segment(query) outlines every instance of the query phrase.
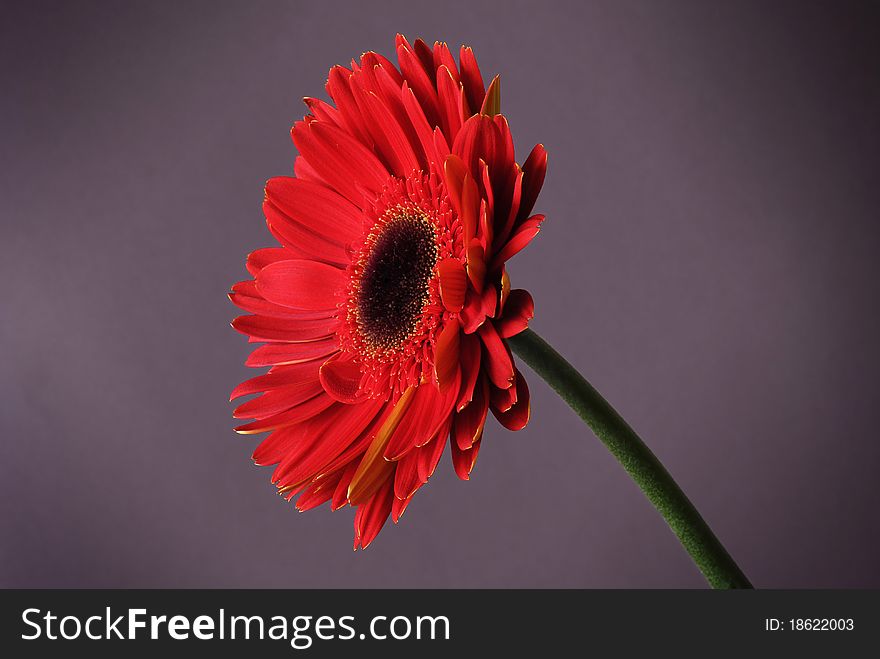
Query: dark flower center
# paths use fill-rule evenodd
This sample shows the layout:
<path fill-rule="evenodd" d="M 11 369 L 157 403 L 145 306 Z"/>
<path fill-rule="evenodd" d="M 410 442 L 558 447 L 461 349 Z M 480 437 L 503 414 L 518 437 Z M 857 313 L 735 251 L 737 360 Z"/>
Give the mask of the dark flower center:
<path fill-rule="evenodd" d="M 429 294 L 429 284 L 437 259 L 437 247 L 433 224 L 425 217 L 404 212 L 386 223 L 367 257 L 361 278 L 357 303 L 360 330 L 371 347 L 381 350 L 396 349 L 414 332 Z"/>

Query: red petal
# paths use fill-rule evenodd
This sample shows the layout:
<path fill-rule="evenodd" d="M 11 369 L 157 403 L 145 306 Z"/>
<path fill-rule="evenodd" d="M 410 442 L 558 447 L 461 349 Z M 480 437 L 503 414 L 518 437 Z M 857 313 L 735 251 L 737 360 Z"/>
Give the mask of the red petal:
<path fill-rule="evenodd" d="M 442 42 L 435 42 L 433 49 L 433 68 L 436 70 L 443 66 L 447 68 L 456 83 L 460 82 L 458 71 L 454 58 L 446 43 Z"/>
<path fill-rule="evenodd" d="M 439 127 L 434 129 L 433 134 L 434 149 L 437 155 L 436 163 L 444 162 L 445 158 L 450 154 L 450 148 L 447 141 Z"/>
<path fill-rule="evenodd" d="M 331 187 L 329 183 L 321 177 L 315 169 L 302 155 L 298 155 L 295 159 L 294 164 L 294 173 L 297 179 L 311 182 L 322 185 L 327 187 Z"/>
<path fill-rule="evenodd" d="M 289 307 L 310 310 L 332 309 L 336 307 L 339 295 L 346 287 L 347 281 L 346 272 L 323 263 L 304 260 L 278 261 L 266 267 L 257 274 L 256 281 L 258 291 L 269 301 Z"/>
<path fill-rule="evenodd" d="M 309 400 L 322 391 L 321 385 L 317 378 L 312 379 L 304 379 L 296 383 L 277 388 L 267 392 L 238 406 L 233 413 L 233 417 L 237 419 L 264 419 L 288 410 Z"/>
<path fill-rule="evenodd" d="M 517 389 L 515 385 L 504 390 L 498 388 L 493 385 L 490 387 L 489 398 L 489 402 L 494 412 L 507 412 L 514 406 L 517 401 Z"/>
<path fill-rule="evenodd" d="M 373 441 L 393 411 L 394 406 L 386 401 L 381 407 L 377 415 L 353 443 L 328 464 L 323 467 L 323 471 L 332 471 L 353 462 L 357 467 Z"/>
<path fill-rule="evenodd" d="M 505 220 L 495 236 L 493 249 L 498 250 L 508 239 L 511 232 L 516 224 L 516 219 L 521 200 L 523 179 L 524 175 L 521 170 L 515 167 L 515 177 L 507 212 Z"/>
<path fill-rule="evenodd" d="M 341 117 L 338 109 L 319 99 L 308 97 L 302 99 L 309 109 L 310 113 L 314 115 L 319 120 L 327 122 L 340 127 L 344 126 L 344 119 Z"/>
<path fill-rule="evenodd" d="M 249 379 L 235 387 L 230 396 L 230 401 L 242 396 L 270 390 L 296 383 L 305 379 L 311 380 L 316 378 L 321 364 L 318 360 L 299 364 L 275 367 L 268 373 Z"/>
<path fill-rule="evenodd" d="M 235 318 L 232 322 L 232 327 L 238 331 L 250 337 L 252 341 L 267 342 L 286 342 L 297 343 L 310 341 L 328 337 L 334 334 L 340 322 L 334 318 L 328 318 L 309 320 L 292 319 L 255 315 L 248 315 Z"/>
<path fill-rule="evenodd" d="M 462 215 L 461 199 L 464 180 L 468 172 L 464 163 L 457 155 L 451 154 L 445 158 L 443 165 L 443 170 L 445 183 L 452 205 L 459 217 Z"/>
<path fill-rule="evenodd" d="M 250 253 L 247 258 L 246 266 L 249 273 L 254 277 L 263 268 L 276 261 L 283 260 L 287 260 L 300 257 L 296 253 L 283 247 L 277 248 L 263 248 Z"/>
<path fill-rule="evenodd" d="M 519 170 L 515 166 L 514 147 L 512 135 L 507 119 L 503 114 L 499 114 L 493 117 L 493 121 L 497 129 L 496 137 L 497 141 L 496 148 L 496 158 L 495 162 L 485 161 L 493 168 L 499 169 L 499 172 L 493 172 L 493 180 L 503 180 L 507 185 L 513 181 L 508 179 L 514 172 Z M 496 173 L 502 174 L 502 178 L 498 179 L 494 178 Z"/>
<path fill-rule="evenodd" d="M 420 480 L 424 483 L 432 476 L 441 457 L 449 435 L 452 421 L 451 415 L 444 423 L 434 439 L 427 444 L 417 449 L 418 461 L 418 469 Z"/>
<path fill-rule="evenodd" d="M 343 474 L 334 492 L 331 504 L 331 510 L 335 511 L 347 503 L 347 492 L 349 485 L 357 467 L 357 463 L 351 463 L 344 469 Z"/>
<path fill-rule="evenodd" d="M 419 456 L 418 452 L 414 451 L 406 455 L 398 462 L 395 473 L 394 484 L 394 490 L 395 496 L 399 499 L 406 499 L 412 496 L 415 492 L 423 483 L 419 477 L 418 470 L 418 462 Z"/>
<path fill-rule="evenodd" d="M 488 214 L 488 204 L 486 199 L 481 199 L 480 204 L 477 237 L 485 252 L 491 249 L 494 232 L 494 218 Z"/>
<path fill-rule="evenodd" d="M 397 68 L 393 63 L 382 55 L 373 51 L 369 51 L 364 54 L 364 61 L 368 58 L 375 61 L 372 63 L 379 66 L 392 80 L 398 88 L 404 84 L 404 80 Z"/>
<path fill-rule="evenodd" d="M 477 332 L 481 339 L 485 348 L 484 354 L 485 358 L 485 369 L 492 383 L 500 389 L 507 389 L 513 384 L 515 372 L 511 355 L 509 349 L 497 332 L 492 323 L 484 323 Z"/>
<path fill-rule="evenodd" d="M 493 270 L 499 267 L 529 244 L 534 237 L 539 233 L 541 223 L 545 220 L 545 215 L 536 215 L 531 217 L 516 228 L 514 233 L 506 244 L 493 258 L 491 269 Z"/>
<path fill-rule="evenodd" d="M 255 348 L 245 362 L 246 366 L 257 367 L 299 363 L 330 355 L 338 350 L 336 336 L 324 340 L 304 343 L 274 344 L 269 344 Z"/>
<path fill-rule="evenodd" d="M 446 321 L 445 325 L 436 338 L 434 349 L 435 369 L 435 375 L 440 391 L 445 391 L 453 382 L 459 370 L 460 326 L 458 319 L 453 318 Z"/>
<path fill-rule="evenodd" d="M 424 70 L 433 84 L 435 83 L 435 74 L 436 68 L 433 61 L 433 52 L 428 46 L 426 42 L 422 39 L 418 37 L 413 44 L 412 50 L 415 52 Z"/>
<path fill-rule="evenodd" d="M 237 427 L 235 431 L 241 434 L 255 434 L 291 425 L 305 420 L 319 413 L 336 402 L 322 392 L 316 396 L 291 409 L 276 415 Z"/>
<path fill-rule="evenodd" d="M 495 324 L 499 334 L 503 338 L 514 336 L 527 328 L 530 320 L 534 317 L 534 302 L 529 292 L 523 289 L 516 289 L 511 291 L 503 311 L 503 316 Z"/>
<path fill-rule="evenodd" d="M 349 488 L 348 497 L 350 502 L 356 506 L 369 500 L 388 478 L 393 473 L 394 465 L 383 457 L 388 443 L 398 426 L 404 419 L 417 391 L 418 387 L 410 387 L 404 393 L 384 419 L 382 425 L 371 442 L 360 462 L 357 470 Z"/>
<path fill-rule="evenodd" d="M 461 78 L 470 108 L 475 109 L 482 106 L 485 95 L 485 89 L 482 77 L 472 50 L 470 47 L 462 46 L 460 50 L 460 64 Z"/>
<path fill-rule="evenodd" d="M 429 125 L 422 108 L 408 84 L 404 83 L 401 92 L 401 99 L 404 107 L 421 145 L 426 157 L 428 160 L 437 161 L 437 151 L 435 147 L 433 132 L 431 126 Z"/>
<path fill-rule="evenodd" d="M 517 400 L 511 409 L 505 412 L 497 410 L 493 407 L 493 413 L 496 418 L 503 426 L 509 430 L 516 431 L 525 427 L 529 421 L 530 413 L 530 397 L 527 383 L 521 373 L 517 369 L 516 378 L 516 394 Z"/>
<path fill-rule="evenodd" d="M 295 505 L 298 511 L 303 512 L 317 507 L 330 500 L 337 484 L 342 474 L 338 472 L 332 476 L 315 482 L 309 485 L 307 489 L 301 494 Z"/>
<path fill-rule="evenodd" d="M 360 386 L 362 375 L 360 366 L 347 355 L 343 356 L 343 353 L 337 353 L 321 366 L 319 375 L 321 384 L 328 395 L 340 402 L 349 404 L 357 401 L 363 396 Z"/>
<path fill-rule="evenodd" d="M 463 451 L 457 446 L 455 442 L 450 442 L 451 451 L 454 470 L 461 480 L 469 480 L 469 476 L 475 465 L 480 447 L 481 439 L 478 439 L 469 450 Z"/>
<path fill-rule="evenodd" d="M 481 354 L 481 342 L 475 334 L 465 334 L 461 337 L 460 352 L 460 360 L 462 371 L 462 385 L 460 395 L 456 405 L 456 410 L 460 411 L 466 405 L 472 401 L 476 382 L 480 372 Z"/>
<path fill-rule="evenodd" d="M 488 317 L 495 317 L 499 302 L 499 296 L 500 292 L 496 286 L 491 285 L 485 287 L 482 293 L 482 312 Z"/>
<path fill-rule="evenodd" d="M 401 499 L 395 497 L 392 506 L 391 516 L 394 523 L 396 524 L 403 515 L 412 499 L 412 497 Z"/>
<path fill-rule="evenodd" d="M 355 137 L 365 146 L 371 147 L 372 143 L 367 127 L 367 122 L 363 116 L 354 97 L 350 83 L 351 71 L 341 66 L 334 66 L 329 72 L 326 87 L 328 93 L 336 105 L 344 124 L 342 127 Z"/>
<path fill-rule="evenodd" d="M 460 318 L 464 332 L 470 334 L 476 332 L 486 319 L 483 296 L 472 288 L 466 293 L 465 304 L 460 314 Z"/>
<path fill-rule="evenodd" d="M 389 480 L 369 501 L 359 507 L 355 517 L 355 550 L 359 546 L 364 550 L 370 545 L 386 522 L 391 510 L 394 499 L 393 490 L 393 483 Z"/>
<path fill-rule="evenodd" d="M 292 131 L 294 142 L 302 155 L 324 180 L 358 207 L 363 207 L 365 192 L 374 195 L 378 194 L 389 177 L 388 171 L 375 155 L 360 142 L 342 130 L 319 121 L 314 121 L 308 124 L 297 122 Z"/>
<path fill-rule="evenodd" d="M 415 155 L 419 164 L 419 169 L 426 171 L 430 169 L 430 162 L 434 160 L 432 151 L 425 151 L 420 135 L 410 118 L 402 99 L 402 85 L 398 83 L 380 66 L 374 66 L 370 73 L 374 76 L 377 93 L 392 114 L 396 123 L 405 135 L 409 146 Z M 427 129 L 426 134 L 430 135 L 431 131 Z M 417 102 L 413 100 L 417 107 Z"/>
<path fill-rule="evenodd" d="M 544 182 L 547 166 L 547 153 L 542 144 L 538 144 L 533 149 L 523 165 L 522 169 L 524 176 L 522 188 L 523 190 L 517 217 L 518 222 L 523 221 L 531 212 Z"/>
<path fill-rule="evenodd" d="M 405 78 L 420 104 L 430 125 L 435 126 L 440 125 L 436 94 L 433 83 L 414 53 L 404 45 L 399 45 L 397 51 L 400 68 Z"/>
<path fill-rule="evenodd" d="M 455 415 L 452 430 L 453 443 L 462 451 L 468 450 L 480 436 L 486 420 L 489 404 L 489 387 L 488 382 L 484 376 L 475 390 L 473 401 L 462 410 Z"/>
<path fill-rule="evenodd" d="M 467 259 L 466 270 L 469 278 L 475 289 L 478 293 L 482 292 L 484 287 L 486 272 L 485 253 L 483 248 L 475 238 L 471 243 L 467 250 Z"/>
<path fill-rule="evenodd" d="M 267 466 L 275 464 L 281 461 L 297 440 L 301 431 L 300 426 L 294 426 L 274 431 L 271 433 L 258 445 L 253 454 L 252 458 L 257 465 L 262 466 Z"/>
<path fill-rule="evenodd" d="M 383 454 L 387 460 L 397 461 L 416 447 L 424 445 L 434 437 L 448 416 L 452 413 L 460 382 L 457 370 L 455 378 L 446 393 L 440 391 L 431 383 L 425 383 L 418 387 L 413 397 L 412 404 L 394 430 Z"/>
<path fill-rule="evenodd" d="M 360 91 L 359 101 L 371 118 L 369 126 L 377 148 L 389 165 L 393 173 L 402 178 L 406 178 L 414 171 L 420 169 L 420 163 L 406 135 L 396 119 L 376 94 L 372 92 Z"/>
<path fill-rule="evenodd" d="M 441 301 L 447 310 L 453 312 L 460 312 L 464 304 L 467 287 L 467 274 L 464 267 L 458 259 L 447 258 L 440 261 L 437 266 Z"/>
<path fill-rule="evenodd" d="M 491 118 L 481 114 L 477 114 L 469 118 L 463 125 L 456 137 L 452 146 L 452 152 L 460 157 L 468 171 L 478 173 L 480 169 L 480 160 L 484 161 L 488 166 L 494 182 L 502 174 L 500 165 L 496 160 L 502 149 L 502 141 L 499 128 Z"/>
<path fill-rule="evenodd" d="M 463 239 L 466 246 L 470 245 L 476 233 L 480 211 L 480 205 L 481 201 L 477 184 L 470 172 L 467 172 L 463 178 L 461 190 L 461 199 L 459 211 L 459 215 L 463 231 Z"/>
<path fill-rule="evenodd" d="M 266 197 L 285 215 L 329 242 L 343 246 L 361 236 L 363 225 L 363 220 L 361 211 L 339 194 L 330 189 L 312 182 L 289 177 L 274 177 L 267 182 L 265 189 Z"/>
<path fill-rule="evenodd" d="M 441 66 L 437 71 L 437 84 L 440 114 L 444 132 L 449 140 L 453 140 L 460 129 L 464 119 L 461 115 L 460 88 L 454 79 L 449 69 L 445 66 Z"/>
<path fill-rule="evenodd" d="M 300 425 L 304 427 L 300 434 L 300 440 L 290 449 L 273 474 L 273 481 L 280 484 L 295 483 L 309 480 L 337 470 L 339 467 L 328 468 L 338 456 L 351 446 L 369 425 L 384 406 L 384 402 L 374 399 L 359 404 L 348 405 L 340 404 L 334 405 Z"/>
<path fill-rule="evenodd" d="M 233 303 L 240 308 L 256 315 L 307 321 L 332 318 L 336 312 L 329 310 L 307 311 L 289 308 L 265 300 L 256 289 L 256 283 L 252 280 L 234 284 L 232 291 L 228 296 Z"/>

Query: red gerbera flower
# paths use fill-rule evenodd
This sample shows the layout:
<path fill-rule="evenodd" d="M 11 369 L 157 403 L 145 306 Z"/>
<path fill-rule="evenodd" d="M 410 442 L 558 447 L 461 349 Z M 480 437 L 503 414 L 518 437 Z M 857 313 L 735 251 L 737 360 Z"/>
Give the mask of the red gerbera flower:
<path fill-rule="evenodd" d="M 263 345 L 254 350 L 246 364 L 271 370 L 236 387 L 231 397 L 261 393 L 236 408 L 234 417 L 256 419 L 236 429 L 242 433 L 270 432 L 252 455 L 258 465 L 276 465 L 272 481 L 288 500 L 298 493 L 297 506 L 302 511 L 329 501 L 334 510 L 346 504 L 356 505 L 355 548 L 369 546 L 390 514 L 396 523 L 417 490 L 430 478 L 448 441 L 458 477 L 467 480 L 477 458 L 488 410 L 509 430 L 523 429 L 529 419 L 529 393 L 504 339 L 525 329 L 534 312 L 529 292 L 511 289 L 505 263 L 536 236 L 544 216 L 530 214 L 546 173 L 546 152 L 539 144 L 519 167 L 507 121 L 499 111 L 499 78 L 486 90 L 471 48 L 461 47 L 458 67 L 446 44 L 411 43 L 397 35 L 399 68 L 372 51 L 347 67 L 331 68 L 326 88 L 335 106 L 313 98 L 304 99 L 311 112 L 293 126 L 292 136 L 299 153 L 294 165 L 295 177 L 276 177 L 267 182 L 263 207 L 269 229 L 281 245 L 250 253 L 246 265 L 253 278 L 232 286 L 231 301 L 250 314 L 235 318 L 233 327 Z"/>

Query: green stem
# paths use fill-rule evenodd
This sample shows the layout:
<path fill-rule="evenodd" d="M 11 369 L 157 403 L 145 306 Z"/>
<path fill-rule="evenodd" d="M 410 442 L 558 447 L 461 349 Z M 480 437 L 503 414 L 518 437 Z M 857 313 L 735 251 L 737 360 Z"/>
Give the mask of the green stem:
<path fill-rule="evenodd" d="M 562 398 L 588 425 L 619 462 L 661 514 L 712 587 L 720 589 L 735 588 L 753 588 L 747 578 L 660 461 L 609 403 L 558 353 L 533 331 L 528 329 L 507 340 L 513 351 L 554 389 Z"/>

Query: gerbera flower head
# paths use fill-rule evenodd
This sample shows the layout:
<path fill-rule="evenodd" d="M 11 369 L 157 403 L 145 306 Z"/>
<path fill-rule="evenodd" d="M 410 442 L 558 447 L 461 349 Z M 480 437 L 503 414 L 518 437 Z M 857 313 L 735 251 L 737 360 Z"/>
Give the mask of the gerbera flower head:
<path fill-rule="evenodd" d="M 509 430 L 523 429 L 529 419 L 529 392 L 504 340 L 526 328 L 534 312 L 529 292 L 511 287 L 505 263 L 536 236 L 544 216 L 531 214 L 546 172 L 546 151 L 538 144 L 521 166 L 516 162 L 508 122 L 500 110 L 500 84 L 497 76 L 486 89 L 471 48 L 461 47 L 458 65 L 445 43 L 410 42 L 398 34 L 396 45 L 399 68 L 378 53 L 368 52 L 348 67 L 331 68 L 326 88 L 333 104 L 306 97 L 309 113 L 291 129 L 298 152 L 292 177 L 277 177 L 267 181 L 263 207 L 269 230 L 280 245 L 251 252 L 246 266 L 253 278 L 234 285 L 229 298 L 248 314 L 235 319 L 232 326 L 260 345 L 245 363 L 270 370 L 237 386 L 231 397 L 260 394 L 235 408 L 234 417 L 254 420 L 235 429 L 246 434 L 269 432 L 252 455 L 257 465 L 276 465 L 272 479 L 279 492 L 303 511 L 329 501 L 333 510 L 348 504 L 356 507 L 354 548 L 369 546 L 390 515 L 396 523 L 418 489 L 430 479 L 448 442 L 457 476 L 468 479 L 478 454 L 489 410 Z"/>

